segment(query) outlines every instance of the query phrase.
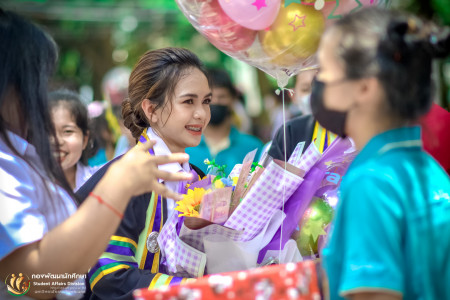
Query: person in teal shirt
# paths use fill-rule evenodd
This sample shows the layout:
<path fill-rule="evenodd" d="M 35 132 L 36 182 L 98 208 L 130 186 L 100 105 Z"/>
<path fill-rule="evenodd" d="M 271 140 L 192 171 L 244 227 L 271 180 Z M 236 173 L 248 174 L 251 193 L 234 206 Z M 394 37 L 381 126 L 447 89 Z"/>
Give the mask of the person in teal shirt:
<path fill-rule="evenodd" d="M 324 34 L 318 50 L 319 71 L 313 85 L 311 104 L 314 116 L 322 126 L 341 136 L 349 136 L 360 151 L 343 178 L 340 189 L 340 199 L 332 226 L 328 243 L 322 251 L 323 264 L 328 280 L 328 292 L 331 299 L 450 299 L 450 179 L 442 167 L 422 149 L 421 128 L 413 125 L 431 107 L 431 69 L 433 57 L 442 57 L 450 54 L 450 30 L 439 30 L 433 25 L 415 17 L 382 10 L 378 8 L 368 8 L 348 15 L 338 21 Z"/>
<path fill-rule="evenodd" d="M 210 77 L 212 88 L 212 97 L 210 106 L 211 114 L 211 119 L 209 124 L 203 133 L 201 141 L 198 146 L 186 149 L 186 153 L 190 154 L 190 161 L 204 172 L 207 173 L 207 166 L 204 162 L 206 158 L 211 161 L 214 159 L 217 165 L 226 165 L 225 172 L 228 175 L 236 164 L 242 163 L 246 154 L 256 149 L 258 149 L 254 159 L 258 161 L 263 144 L 257 137 L 241 132 L 233 125 L 233 113 L 232 109 L 234 101 L 238 101 L 238 92 L 232 83 L 231 79 L 226 71 L 221 69 L 210 69 L 208 73 Z"/>

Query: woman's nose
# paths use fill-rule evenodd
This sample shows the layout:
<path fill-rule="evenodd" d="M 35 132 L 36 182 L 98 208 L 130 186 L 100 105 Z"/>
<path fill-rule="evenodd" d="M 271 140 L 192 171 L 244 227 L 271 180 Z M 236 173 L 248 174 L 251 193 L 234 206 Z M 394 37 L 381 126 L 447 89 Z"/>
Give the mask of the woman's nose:
<path fill-rule="evenodd" d="M 194 113 L 194 118 L 197 119 L 204 120 L 208 114 L 209 110 L 209 106 L 205 106 L 203 105 L 201 106 L 196 108 L 195 112 Z"/>
<path fill-rule="evenodd" d="M 56 133 L 56 144 L 60 145 L 64 144 L 64 138 L 60 135 L 62 134 Z"/>

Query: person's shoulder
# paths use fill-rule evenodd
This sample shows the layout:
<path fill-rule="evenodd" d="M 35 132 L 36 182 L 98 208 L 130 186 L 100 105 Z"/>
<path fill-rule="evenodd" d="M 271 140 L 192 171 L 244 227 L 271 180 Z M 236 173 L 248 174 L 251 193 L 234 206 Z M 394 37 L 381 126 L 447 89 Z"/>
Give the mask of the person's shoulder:
<path fill-rule="evenodd" d="M 238 138 L 238 141 L 243 144 L 253 145 L 257 145 L 257 147 L 262 147 L 263 145 L 262 141 L 257 137 L 253 135 L 239 131 L 239 130 L 233 127 L 231 129 Z"/>
<path fill-rule="evenodd" d="M 398 159 L 395 161 L 388 157 L 378 157 L 374 158 L 370 158 L 363 162 L 359 162 L 355 167 L 351 165 L 342 180 L 341 187 L 342 196 L 350 192 L 354 195 L 360 194 L 375 201 L 379 201 L 381 194 L 389 194 L 391 199 L 397 198 L 401 198 L 403 183 L 411 176 L 401 171 L 405 168 L 403 159 Z"/>
<path fill-rule="evenodd" d="M 313 125 L 315 121 L 313 115 L 309 114 L 307 115 L 303 115 L 293 118 L 290 120 L 286 122 L 286 126 L 292 128 L 300 128 L 304 127 L 308 125 Z"/>
<path fill-rule="evenodd" d="M 76 191 L 76 195 L 77 197 L 80 201 L 84 201 L 84 200 L 94 188 L 97 184 L 103 177 L 108 169 L 111 165 L 113 163 L 117 160 L 121 158 L 121 156 L 120 156 L 102 165 L 104 166 L 95 167 L 94 166 L 92 170 L 88 170 L 92 172 L 92 176 Z"/>
<path fill-rule="evenodd" d="M 12 152 L 9 148 L 5 147 L 0 147 L 0 182 L 1 186 L 6 188 L 10 188 L 15 185 L 15 183 L 21 184 L 24 186 L 28 186 L 27 182 L 28 183 L 32 182 L 38 175 L 36 172 L 36 168 L 40 165 L 40 160 L 36 157 L 32 157 L 29 162 L 25 161 L 22 157 Z M 14 185 L 10 184 L 14 181 Z"/>
<path fill-rule="evenodd" d="M 80 174 L 81 177 L 85 179 L 85 181 L 88 179 L 100 169 L 101 169 L 103 165 L 95 166 L 89 166 L 80 162 L 78 163 L 77 164 L 77 173 Z"/>

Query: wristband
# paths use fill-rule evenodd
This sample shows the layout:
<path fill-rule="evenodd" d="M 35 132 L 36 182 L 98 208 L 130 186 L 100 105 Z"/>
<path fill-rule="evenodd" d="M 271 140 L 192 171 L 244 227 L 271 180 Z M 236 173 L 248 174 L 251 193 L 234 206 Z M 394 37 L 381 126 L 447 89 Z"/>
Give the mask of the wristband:
<path fill-rule="evenodd" d="M 101 197 L 91 192 L 90 191 L 89 196 L 93 197 L 97 199 L 99 203 L 105 205 L 107 207 L 121 219 L 123 219 L 124 216 L 123 213 L 122 213 L 110 204 L 109 203 L 104 201 Z"/>

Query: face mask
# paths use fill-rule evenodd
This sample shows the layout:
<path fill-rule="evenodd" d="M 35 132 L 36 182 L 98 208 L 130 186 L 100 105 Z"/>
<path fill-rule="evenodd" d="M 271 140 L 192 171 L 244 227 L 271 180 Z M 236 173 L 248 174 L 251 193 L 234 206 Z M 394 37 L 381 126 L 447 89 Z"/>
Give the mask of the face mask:
<path fill-rule="evenodd" d="M 212 104 L 210 106 L 211 116 L 210 123 L 208 124 L 215 125 L 219 125 L 223 123 L 230 114 L 230 111 L 228 107 L 229 106 Z"/>
<path fill-rule="evenodd" d="M 302 96 L 295 96 L 295 103 L 296 103 L 298 108 L 302 114 L 311 114 L 310 103 L 310 94 Z"/>
<path fill-rule="evenodd" d="M 328 110 L 324 105 L 324 90 L 326 85 L 324 82 L 314 79 L 312 84 L 311 103 L 312 114 L 322 127 L 342 137 L 346 137 L 345 130 L 345 125 L 347 114 L 347 112 L 341 112 L 332 110 Z"/>

